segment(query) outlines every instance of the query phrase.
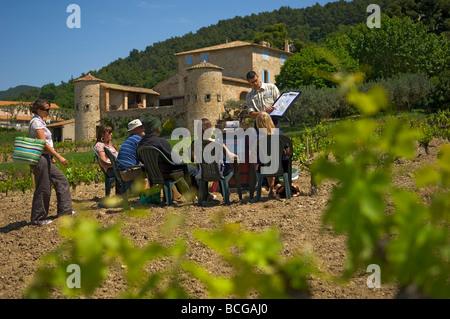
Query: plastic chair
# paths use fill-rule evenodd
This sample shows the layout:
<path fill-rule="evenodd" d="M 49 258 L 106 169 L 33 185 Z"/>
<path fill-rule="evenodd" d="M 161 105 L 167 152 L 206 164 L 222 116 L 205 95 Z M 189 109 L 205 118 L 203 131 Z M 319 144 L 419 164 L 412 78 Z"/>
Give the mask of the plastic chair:
<path fill-rule="evenodd" d="M 127 165 L 119 161 L 107 146 L 104 148 L 106 156 L 110 159 L 112 167 L 116 176 L 116 181 L 118 181 L 120 185 L 121 192 L 120 193 L 125 196 L 124 198 L 127 204 L 128 202 L 128 193 L 131 189 L 131 187 L 133 183 L 133 181 L 124 181 L 121 176 L 117 165 L 118 163 L 123 166 L 129 168 L 134 168 L 138 167 L 142 168 L 145 166 L 141 165 Z"/>
<path fill-rule="evenodd" d="M 230 195 L 229 181 L 235 173 L 235 171 L 231 171 L 227 176 L 223 176 L 220 171 L 219 163 L 223 162 L 223 157 L 226 151 L 223 147 L 223 145 L 217 142 L 204 140 L 202 143 L 202 159 L 199 164 L 201 171 L 199 182 L 200 193 L 199 196 L 199 206 L 206 200 L 208 193 L 208 182 L 214 181 L 218 181 L 220 185 L 223 198 L 226 205 L 231 204 L 229 199 Z M 222 151 L 217 154 L 213 151 L 211 155 L 215 158 L 210 164 L 203 158 L 205 147 L 211 147 L 211 151 L 214 150 L 221 149 Z M 241 199 L 242 194 L 241 192 L 240 181 L 239 180 L 238 192 Z M 235 179 L 239 179 L 239 174 L 237 174 Z M 208 149 L 207 153 L 210 154 L 211 153 Z"/>
<path fill-rule="evenodd" d="M 154 147 L 150 146 L 142 146 L 137 149 L 138 158 L 144 163 L 144 167 L 147 175 L 150 186 L 152 187 L 155 185 L 162 185 L 165 198 L 167 206 L 170 206 L 173 202 L 173 193 L 172 188 L 175 184 L 182 183 L 187 190 L 189 187 L 185 180 L 185 176 L 189 176 L 187 165 L 186 163 L 175 163 L 169 159 L 158 149 Z M 163 162 L 164 161 L 174 167 L 174 170 L 179 169 L 183 170 L 183 175 L 176 179 L 164 179 L 163 175 L 160 170 L 159 165 L 160 158 Z"/>
<path fill-rule="evenodd" d="M 256 141 L 256 145 L 252 146 L 252 152 L 257 151 L 256 147 L 261 147 L 261 145 L 267 146 L 268 159 L 270 159 L 273 152 L 276 151 L 274 155 L 278 156 L 278 166 L 274 173 L 266 174 L 261 173 L 261 168 L 260 172 L 254 171 L 257 179 L 257 201 L 260 201 L 261 197 L 261 193 L 263 181 L 264 177 L 282 177 L 285 185 L 286 193 L 286 198 L 289 199 L 291 198 L 292 167 L 292 152 L 293 146 L 292 142 L 290 138 L 284 135 L 277 135 L 278 139 L 278 150 L 273 150 L 272 145 L 272 139 L 271 135 L 261 137 Z M 285 173 L 283 170 L 282 161 L 283 153 L 285 152 L 286 145 L 291 150 L 288 157 L 289 161 L 288 171 Z M 253 198 L 253 187 L 250 192 L 250 198 Z"/>
<path fill-rule="evenodd" d="M 110 165 L 110 163 L 108 163 L 101 158 L 93 146 L 92 147 L 92 148 L 98 161 L 97 162 L 99 165 L 105 177 L 105 196 L 108 197 L 110 196 L 111 192 L 112 185 L 115 183 L 115 187 L 116 194 L 120 193 L 119 188 L 119 183 L 116 182 L 116 178 L 115 176 L 109 177 L 106 170 L 100 165 L 99 161 L 105 164 Z"/>

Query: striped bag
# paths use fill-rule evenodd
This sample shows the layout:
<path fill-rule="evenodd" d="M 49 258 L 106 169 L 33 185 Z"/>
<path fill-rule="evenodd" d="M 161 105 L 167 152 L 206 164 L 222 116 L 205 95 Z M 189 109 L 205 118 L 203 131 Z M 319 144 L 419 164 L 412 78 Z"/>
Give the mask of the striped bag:
<path fill-rule="evenodd" d="M 40 158 L 43 150 L 46 144 L 46 141 L 35 138 L 30 138 L 25 136 L 23 137 L 18 137 L 15 139 L 13 155 L 13 161 L 17 163 L 21 163 L 29 165 L 36 165 Z M 34 121 L 30 125 L 28 132 L 28 136 L 32 125 Z"/>

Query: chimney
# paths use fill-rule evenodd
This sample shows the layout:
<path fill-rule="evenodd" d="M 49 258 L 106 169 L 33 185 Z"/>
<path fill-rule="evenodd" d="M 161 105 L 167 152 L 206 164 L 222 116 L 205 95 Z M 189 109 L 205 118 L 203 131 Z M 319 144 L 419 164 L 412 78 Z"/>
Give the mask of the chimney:
<path fill-rule="evenodd" d="M 266 41 L 263 41 L 259 43 L 261 45 L 266 47 L 270 47 L 270 43 Z"/>
<path fill-rule="evenodd" d="M 286 52 L 290 52 L 289 41 L 287 40 L 285 40 L 285 50 Z"/>

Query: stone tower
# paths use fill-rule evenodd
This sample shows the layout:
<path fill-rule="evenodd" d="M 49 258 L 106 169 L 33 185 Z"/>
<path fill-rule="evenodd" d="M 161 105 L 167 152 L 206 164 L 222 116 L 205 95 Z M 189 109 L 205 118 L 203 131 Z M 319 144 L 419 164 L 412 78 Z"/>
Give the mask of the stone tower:
<path fill-rule="evenodd" d="M 75 133 L 75 141 L 85 140 L 86 141 L 91 141 L 96 139 L 96 129 L 100 122 L 101 117 L 100 106 L 100 83 L 105 81 L 96 78 L 89 74 L 87 76 L 74 80 L 74 97 Z"/>
<path fill-rule="evenodd" d="M 222 68 L 207 62 L 203 62 L 187 69 L 188 73 L 187 77 L 186 98 L 186 126 L 193 135 L 194 131 L 194 120 L 200 120 L 203 118 L 208 118 L 214 126 L 221 117 L 224 111 L 224 105 L 222 93 L 223 88 L 222 83 Z"/>

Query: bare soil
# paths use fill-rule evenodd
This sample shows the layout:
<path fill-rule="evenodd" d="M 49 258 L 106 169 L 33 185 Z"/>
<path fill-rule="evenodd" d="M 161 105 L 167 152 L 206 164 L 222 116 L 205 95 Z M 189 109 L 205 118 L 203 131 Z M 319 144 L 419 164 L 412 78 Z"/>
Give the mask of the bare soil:
<path fill-rule="evenodd" d="M 138 203 L 138 198 L 130 198 L 131 208 L 148 209 L 148 216 L 141 218 L 133 218 L 126 214 L 119 208 L 104 208 L 99 202 L 104 196 L 104 184 L 80 185 L 72 193 L 74 207 L 77 211 L 95 218 L 105 227 L 120 221 L 124 223 L 123 232 L 135 245 L 142 246 L 155 242 L 170 244 L 175 236 L 182 236 L 186 238 L 189 259 L 208 269 L 214 275 L 225 275 L 229 270 L 225 264 L 207 248 L 195 239 L 192 230 L 197 229 L 212 229 L 217 227 L 213 217 L 222 212 L 226 223 L 241 223 L 245 230 L 260 232 L 275 227 L 280 231 L 283 245 L 281 254 L 286 257 L 292 256 L 303 250 L 311 251 L 317 258 L 320 270 L 333 275 L 341 275 L 346 255 L 346 239 L 344 235 L 336 236 L 331 228 L 322 226 L 322 214 L 326 207 L 333 186 L 331 182 L 321 185 L 316 195 L 310 195 L 310 173 L 305 169 L 295 182 L 300 188 L 302 195 L 291 199 L 269 199 L 264 188 L 262 202 L 255 203 L 250 200 L 248 192 L 244 191 L 243 198 L 240 202 L 238 196 L 232 189 L 231 206 L 224 206 L 219 192 L 217 200 L 205 203 L 205 207 L 179 202 L 173 208 L 151 205 L 144 206 Z M 55 218 L 52 224 L 41 227 L 32 226 L 29 222 L 33 192 L 29 191 L 25 193 L 19 192 L 8 195 L 0 194 L 0 210 L 1 214 L 0 227 L 0 299 L 23 299 L 23 291 L 30 282 L 38 266 L 39 258 L 58 247 L 62 242 L 58 229 L 59 220 Z M 369 289 L 366 284 L 368 274 L 364 268 L 346 284 L 338 284 L 311 277 L 310 284 L 311 299 L 394 299 L 400 288 L 395 284 L 382 282 L 381 289 Z M 439 148 L 444 142 L 440 140 L 433 140 L 428 156 L 421 147 L 417 149 L 417 155 L 414 159 L 397 161 L 394 169 L 395 183 L 399 186 L 414 190 L 413 172 L 423 165 L 435 162 Z M 120 266 L 112 270 L 106 281 L 95 293 L 92 298 L 116 299 L 127 286 Z M 170 239 L 161 235 L 160 229 L 169 211 L 184 214 L 187 225 Z M 187 276 L 183 285 L 194 298 L 209 298 L 203 284 Z M 56 216 L 56 197 L 53 192 L 49 219 Z M 157 269 L 164 266 L 164 261 L 157 261 L 151 265 Z M 425 198 L 431 194 L 421 193 Z"/>

